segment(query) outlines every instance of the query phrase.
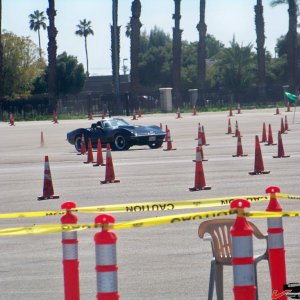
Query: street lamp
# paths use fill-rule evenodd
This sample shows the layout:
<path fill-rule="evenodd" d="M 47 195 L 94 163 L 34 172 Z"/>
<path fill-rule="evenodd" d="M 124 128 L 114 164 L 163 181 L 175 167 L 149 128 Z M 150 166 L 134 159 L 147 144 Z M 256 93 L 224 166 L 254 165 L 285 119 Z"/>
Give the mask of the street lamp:
<path fill-rule="evenodd" d="M 123 61 L 123 67 L 122 65 L 124 75 L 126 75 L 126 73 L 128 69 L 129 68 L 125 65 L 125 61 L 129 60 L 127 59 L 129 58 L 124 58 Z"/>

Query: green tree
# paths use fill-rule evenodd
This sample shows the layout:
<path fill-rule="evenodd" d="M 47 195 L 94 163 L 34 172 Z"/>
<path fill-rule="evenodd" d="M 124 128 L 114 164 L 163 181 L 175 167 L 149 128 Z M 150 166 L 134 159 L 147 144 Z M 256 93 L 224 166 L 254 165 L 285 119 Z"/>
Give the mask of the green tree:
<path fill-rule="evenodd" d="M 47 18 L 44 16 L 44 12 L 40 12 L 39 10 L 35 10 L 32 14 L 29 15 L 30 21 L 29 19 L 29 24 L 30 30 L 36 31 L 38 32 L 39 50 L 39 56 L 41 59 L 42 55 L 41 41 L 40 34 L 40 30 L 41 28 L 45 30 L 46 28 L 46 24 L 45 22 Z"/>
<path fill-rule="evenodd" d="M 210 77 L 214 80 L 221 80 L 223 87 L 229 92 L 233 94 L 234 100 L 238 100 L 238 95 L 251 86 L 255 83 L 255 57 L 252 51 L 252 47 L 251 43 L 246 46 L 241 46 L 233 39 L 230 44 L 230 48 L 223 48 L 217 57 L 217 63 L 212 67 Z"/>
<path fill-rule="evenodd" d="M 57 56 L 57 62 L 56 66 L 57 80 L 56 79 L 57 90 L 59 94 L 65 95 L 70 93 L 73 94 L 80 92 L 84 84 L 85 80 L 84 68 L 82 64 L 79 64 L 77 58 L 73 56 L 69 55 L 65 52 Z"/>
<path fill-rule="evenodd" d="M 57 93 L 60 95 L 75 94 L 81 91 L 83 87 L 86 77 L 84 70 L 83 64 L 79 63 L 76 57 L 63 52 L 63 53 L 57 56 L 56 63 L 56 72 L 57 76 L 56 81 Z M 34 93 L 38 94 L 47 92 L 47 84 L 49 73 L 49 65 L 44 70 L 43 74 L 35 80 Z"/>
<path fill-rule="evenodd" d="M 89 67 L 88 52 L 87 41 L 87 37 L 90 35 L 94 35 L 94 33 L 92 29 L 91 21 L 87 21 L 86 19 L 82 19 L 84 20 L 80 20 L 80 22 L 77 26 L 78 30 L 75 31 L 75 34 L 81 37 L 84 37 L 85 49 L 86 56 L 86 60 L 87 76 L 89 76 Z"/>
<path fill-rule="evenodd" d="M 27 37 L 20 37 L 10 32 L 5 31 L 2 35 L 3 46 L 3 90 L 4 96 L 7 98 L 16 98 L 29 96 L 33 87 L 33 82 L 43 71 L 45 64 L 38 56 L 38 47 Z"/>

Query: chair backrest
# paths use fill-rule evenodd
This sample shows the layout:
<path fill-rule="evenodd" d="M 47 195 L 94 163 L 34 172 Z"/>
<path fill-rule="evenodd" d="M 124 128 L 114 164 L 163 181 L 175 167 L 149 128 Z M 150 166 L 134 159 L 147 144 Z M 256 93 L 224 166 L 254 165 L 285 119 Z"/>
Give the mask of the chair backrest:
<path fill-rule="evenodd" d="M 232 249 L 232 241 L 230 233 L 230 230 L 236 219 L 213 219 L 202 222 L 199 226 L 198 230 L 198 234 L 201 239 L 205 238 L 205 233 L 210 235 L 213 254 L 217 262 L 227 265 L 231 265 Z M 248 221 L 248 222 L 253 229 L 253 234 L 256 238 L 261 239 L 267 239 L 267 237 L 263 234 L 260 231 L 253 223 Z"/>

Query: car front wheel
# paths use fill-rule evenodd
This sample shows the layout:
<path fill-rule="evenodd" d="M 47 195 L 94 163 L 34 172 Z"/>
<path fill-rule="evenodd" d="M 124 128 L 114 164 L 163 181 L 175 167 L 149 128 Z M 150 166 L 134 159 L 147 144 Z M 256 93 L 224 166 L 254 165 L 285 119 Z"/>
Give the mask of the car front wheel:
<path fill-rule="evenodd" d="M 113 150 L 120 151 L 128 150 L 129 149 L 129 145 L 127 141 L 123 135 L 116 135 L 114 139 L 114 141 L 111 146 Z"/>
<path fill-rule="evenodd" d="M 81 152 L 81 148 L 82 138 L 81 136 L 76 136 L 74 144 L 75 148 L 77 152 Z"/>

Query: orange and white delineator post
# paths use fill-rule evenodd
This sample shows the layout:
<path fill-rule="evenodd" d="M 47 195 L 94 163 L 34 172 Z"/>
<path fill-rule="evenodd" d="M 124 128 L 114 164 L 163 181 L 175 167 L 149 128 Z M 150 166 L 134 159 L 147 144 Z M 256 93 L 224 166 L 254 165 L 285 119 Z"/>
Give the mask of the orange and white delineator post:
<path fill-rule="evenodd" d="M 65 300 L 80 300 L 79 275 L 79 271 L 78 248 L 77 231 L 71 231 L 69 232 L 62 232 L 63 256 L 63 261 L 64 283 L 64 288 Z M 77 224 L 77 218 L 73 213 L 72 215 L 71 209 L 76 208 L 76 204 L 73 202 L 66 202 L 61 205 L 61 209 L 66 209 L 66 214 L 61 217 L 61 224 Z"/>
<path fill-rule="evenodd" d="M 237 216 L 236 220 L 231 229 L 232 243 L 232 254 L 233 276 L 234 284 L 233 291 L 235 300 L 255 300 L 256 298 L 255 271 L 253 253 L 253 230 L 247 221 L 243 214 L 244 212 L 244 208 L 250 208 L 250 202 L 244 199 L 237 199 L 232 201 L 230 205 L 231 209 L 237 209 Z"/>
<path fill-rule="evenodd" d="M 274 218 L 267 218 L 268 230 L 268 248 L 269 264 L 271 280 L 272 291 L 277 291 L 277 294 L 283 291 L 283 285 L 286 284 L 286 272 L 285 253 L 284 242 L 282 217 Z M 271 186 L 266 189 L 265 193 L 270 194 L 270 201 L 266 210 L 268 212 L 282 212 L 282 209 L 276 197 L 276 193 L 280 193 L 280 189 L 276 186 Z M 284 295 L 277 299 L 284 300 L 288 298 Z"/>
<path fill-rule="evenodd" d="M 117 263 L 116 249 L 116 245 L 117 237 L 115 233 L 108 231 L 107 226 L 115 221 L 114 217 L 106 214 L 102 214 L 95 218 L 95 225 L 99 224 L 102 225 L 102 231 L 95 234 L 94 238 L 95 244 L 96 259 L 97 297 L 98 300 L 119 300 L 118 287 L 118 283 L 117 272 L 118 268 Z"/>

